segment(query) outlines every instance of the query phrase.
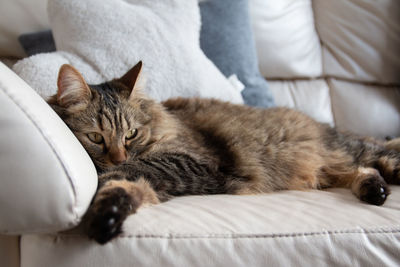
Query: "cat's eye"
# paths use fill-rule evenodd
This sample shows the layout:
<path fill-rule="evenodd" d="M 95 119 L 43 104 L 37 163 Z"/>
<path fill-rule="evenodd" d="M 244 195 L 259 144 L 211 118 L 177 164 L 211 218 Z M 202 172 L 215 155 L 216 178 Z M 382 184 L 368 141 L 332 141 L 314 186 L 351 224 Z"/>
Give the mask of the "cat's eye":
<path fill-rule="evenodd" d="M 103 142 L 103 138 L 101 134 L 95 133 L 91 133 L 87 134 L 87 135 L 90 141 L 94 142 L 92 143 L 101 144 Z"/>
<path fill-rule="evenodd" d="M 137 129 L 132 129 L 134 130 L 129 130 L 126 134 L 125 138 L 126 140 L 130 140 L 136 137 L 137 133 Z"/>

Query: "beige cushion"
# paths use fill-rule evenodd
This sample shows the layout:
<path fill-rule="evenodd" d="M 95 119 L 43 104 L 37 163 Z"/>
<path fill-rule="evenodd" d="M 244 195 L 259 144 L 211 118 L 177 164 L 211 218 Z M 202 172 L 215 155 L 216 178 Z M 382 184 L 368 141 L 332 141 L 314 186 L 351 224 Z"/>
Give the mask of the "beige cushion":
<path fill-rule="evenodd" d="M 256 196 L 242 196 L 222 195 L 181 197 L 162 204 L 141 209 L 137 214 L 128 217 L 123 227 L 125 231 L 123 235 L 103 246 L 90 241 L 83 234 L 73 233 L 23 236 L 21 241 L 22 257 L 21 262 L 23 266 L 39 267 L 44 266 L 160 266 L 253 266 L 398 266 L 400 249 L 400 186 L 391 186 L 392 193 L 383 207 L 379 207 L 362 203 L 346 189 L 334 189 L 327 192 L 319 191 L 302 192 L 298 191 L 286 191 Z"/>
<path fill-rule="evenodd" d="M 400 1 L 396 0 L 375 1 L 355 0 L 337 0 L 333 1 L 319 0 L 314 0 L 313 3 L 316 20 L 316 25 L 323 47 L 323 62 L 324 74 L 336 77 L 344 78 L 361 81 L 365 81 L 385 83 L 400 83 Z"/>
<path fill-rule="evenodd" d="M 258 54 L 261 73 L 267 78 L 308 77 L 315 77 L 322 75 L 322 62 L 320 41 L 315 28 L 313 12 L 311 0 L 281 0 L 277 1 L 257 0 L 250 0 L 250 10 Z"/>
<path fill-rule="evenodd" d="M 331 104 L 330 91 L 327 82 L 323 79 L 314 80 L 274 81 L 269 81 L 270 89 L 275 99 L 276 104 L 279 106 L 283 106 L 296 109 L 301 111 L 312 117 L 316 120 L 323 123 L 327 123 L 334 127 L 334 121 Z"/>
<path fill-rule="evenodd" d="M 330 78 L 328 79 L 300 80 L 270 80 L 269 84 L 277 105 L 293 108 L 303 112 L 320 122 L 327 123 L 342 130 L 350 131 L 365 136 L 372 136 L 380 138 L 384 138 L 388 136 L 400 136 L 400 86 L 387 86 L 369 85 Z"/>
<path fill-rule="evenodd" d="M 97 186 L 97 178 L 96 171 L 88 155 L 72 133 L 49 106 L 24 82 L 13 72 L 0 62 L 0 168 L 1 172 L 0 183 L 0 233 L 15 234 L 39 232 L 51 232 L 70 228 L 77 225 L 89 205 Z"/>
<path fill-rule="evenodd" d="M 345 129 L 363 135 L 369 135 L 384 138 L 387 136 L 400 136 L 400 86 L 394 87 L 389 87 L 366 85 L 342 81 L 335 79 L 330 79 L 329 84 L 331 91 L 331 97 L 336 126 L 340 129 Z"/>
<path fill-rule="evenodd" d="M 279 1 L 249 0 L 261 72 L 266 78 L 295 78 L 323 76 L 331 76 L 361 81 L 385 83 L 400 83 L 400 16 L 400 2 L 395 0 L 376 1 L 354 0 L 339 0 L 335 1 L 317 0 L 283 0 Z"/>

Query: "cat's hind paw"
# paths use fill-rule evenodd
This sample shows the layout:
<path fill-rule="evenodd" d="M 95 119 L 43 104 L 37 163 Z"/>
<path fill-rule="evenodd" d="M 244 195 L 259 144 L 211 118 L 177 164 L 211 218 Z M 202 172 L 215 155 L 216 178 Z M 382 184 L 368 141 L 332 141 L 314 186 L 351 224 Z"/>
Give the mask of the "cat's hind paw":
<path fill-rule="evenodd" d="M 378 179 L 374 177 L 368 179 L 366 179 L 361 183 L 360 188 L 360 200 L 361 200 L 370 204 L 381 206 L 379 205 L 383 205 L 387 198 L 390 193 L 389 189 L 387 185 L 382 179 Z"/>

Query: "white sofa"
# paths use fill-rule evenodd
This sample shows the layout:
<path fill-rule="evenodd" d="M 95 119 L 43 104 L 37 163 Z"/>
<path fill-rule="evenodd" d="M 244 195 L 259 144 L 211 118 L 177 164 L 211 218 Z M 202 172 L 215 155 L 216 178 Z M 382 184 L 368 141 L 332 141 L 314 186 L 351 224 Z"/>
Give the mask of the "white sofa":
<path fill-rule="evenodd" d="M 160 205 L 144 208 L 124 222 L 124 235 L 103 246 L 89 240 L 77 229 L 69 230 L 78 224 L 89 205 L 97 184 L 95 169 L 87 155 L 72 134 L 36 93 L 5 65 L 0 63 L 0 234 L 0 266 L 11 266 L 249 266 L 400 266 L 400 186 L 391 186 L 392 193 L 383 207 L 371 206 L 360 202 L 346 189 L 304 192 L 288 191 L 256 196 L 195 196 L 178 198 Z M 299 109 L 318 120 L 345 130 L 381 138 L 400 135 L 400 2 L 396 0 L 375 1 L 365 0 L 283 0 L 277 1 L 249 0 L 261 72 L 268 80 L 277 104 Z M 0 1 L 0 55 L 7 64 L 24 56 L 15 38 L 21 33 L 48 28 L 44 0 L 4 1 Z"/>

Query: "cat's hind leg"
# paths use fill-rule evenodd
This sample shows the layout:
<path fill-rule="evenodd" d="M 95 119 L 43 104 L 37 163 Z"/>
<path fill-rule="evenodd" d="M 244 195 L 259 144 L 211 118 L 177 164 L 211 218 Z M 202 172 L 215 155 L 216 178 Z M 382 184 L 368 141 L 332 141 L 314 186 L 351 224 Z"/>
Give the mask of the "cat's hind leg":
<path fill-rule="evenodd" d="M 90 207 L 85 219 L 86 221 L 85 225 L 86 231 L 89 237 L 95 240 L 100 244 L 104 244 L 121 233 L 122 231 L 122 224 L 128 215 L 135 213 L 138 208 L 147 204 L 156 204 L 160 202 L 156 194 L 147 181 L 141 178 L 134 182 L 123 179 L 115 172 L 98 177 L 101 179 L 107 180 L 98 191 Z"/>
<path fill-rule="evenodd" d="M 374 205 L 382 205 L 386 200 L 390 192 L 386 182 L 379 172 L 379 171 L 374 168 L 368 167 L 360 167 L 344 165 L 341 166 L 336 164 L 334 168 L 330 167 L 326 167 L 322 169 L 323 176 L 320 180 L 321 182 L 320 186 L 323 188 L 332 187 L 341 187 L 350 188 L 353 194 L 362 201 Z"/>
<path fill-rule="evenodd" d="M 395 150 L 385 150 L 381 152 L 380 152 L 378 156 L 375 160 L 373 164 L 373 167 L 377 169 L 380 173 L 387 183 L 392 184 L 400 185 L 400 152 L 399 152 Z"/>
<path fill-rule="evenodd" d="M 327 180 L 321 179 L 322 182 L 327 181 L 327 187 L 350 187 L 354 194 L 362 200 L 368 203 L 376 205 L 382 205 L 385 201 L 389 193 L 387 184 L 400 184 L 400 152 L 395 149 L 400 147 L 399 140 L 387 143 L 372 138 L 363 138 L 347 133 L 340 133 L 333 129 L 329 129 L 325 137 L 327 141 L 325 143 L 328 148 L 325 158 L 325 167 L 321 168 L 323 176 L 328 178 Z"/>
<path fill-rule="evenodd" d="M 400 139 L 395 139 L 385 144 L 381 141 L 370 138 L 351 138 L 351 137 L 344 140 L 343 144 L 346 148 L 348 154 L 352 155 L 355 164 L 360 166 L 371 167 L 377 169 L 386 182 L 390 184 L 400 184 Z"/>

